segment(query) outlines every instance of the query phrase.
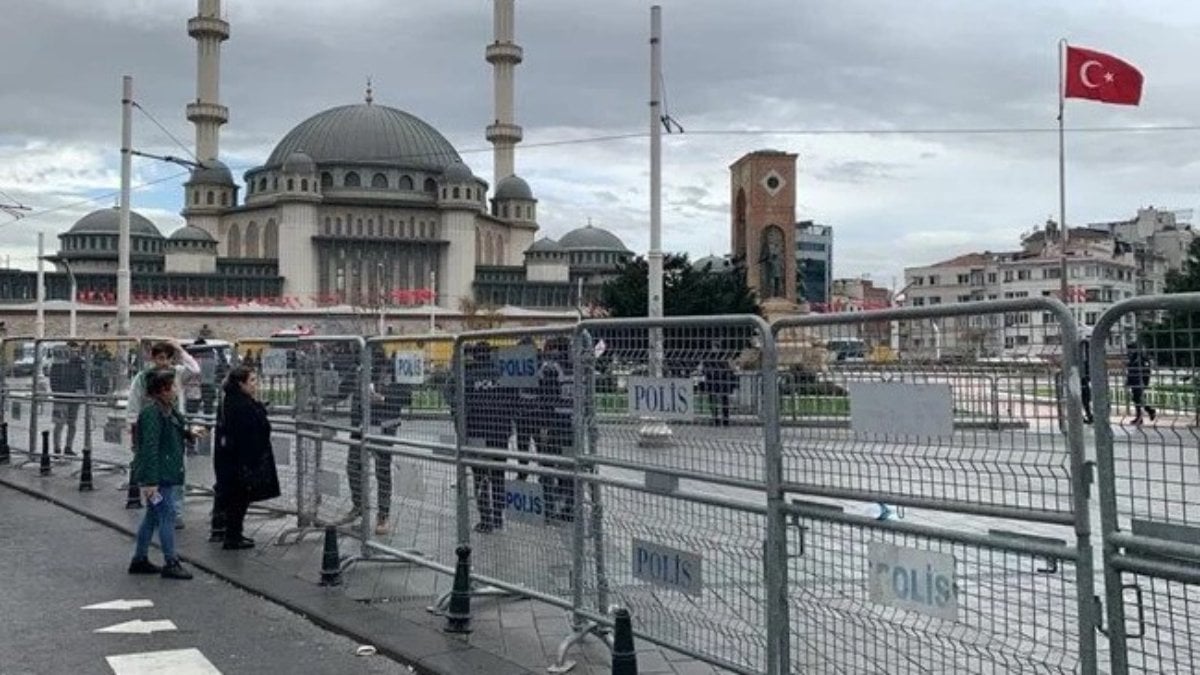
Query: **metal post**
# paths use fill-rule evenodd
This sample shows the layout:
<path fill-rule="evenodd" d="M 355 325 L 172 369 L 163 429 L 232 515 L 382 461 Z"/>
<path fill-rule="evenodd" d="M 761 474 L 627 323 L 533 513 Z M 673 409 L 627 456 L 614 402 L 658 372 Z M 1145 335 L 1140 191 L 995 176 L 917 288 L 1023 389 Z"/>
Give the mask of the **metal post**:
<path fill-rule="evenodd" d="M 45 289 L 44 232 L 38 231 L 37 236 L 37 246 L 36 311 L 35 334 L 38 339 L 45 337 Z"/>
<path fill-rule="evenodd" d="M 767 636 L 767 672 L 771 675 L 785 675 L 790 672 L 790 630 L 787 570 L 788 560 L 787 544 L 786 499 L 783 468 L 778 376 L 778 355 L 774 334 L 769 326 L 760 319 L 758 329 L 762 346 L 762 418 L 764 438 L 764 476 L 766 480 L 767 514 L 764 569 L 766 586 Z"/>
<path fill-rule="evenodd" d="M 661 82 L 661 55 L 662 41 L 661 6 L 655 5 L 651 7 L 650 126 L 650 245 L 648 255 L 648 315 L 652 320 L 663 318 L 663 256 L 661 238 Z M 672 434 L 670 427 L 663 421 L 655 419 L 647 419 L 640 430 L 641 444 L 659 446 L 669 444 Z M 663 375 L 663 330 L 659 327 L 650 328 L 650 375 L 660 379 Z"/>
<path fill-rule="evenodd" d="M 430 286 L 431 296 L 429 322 L 429 332 L 432 334 L 436 332 L 436 313 L 435 309 L 437 305 L 437 275 L 436 271 L 430 270 Z"/>
<path fill-rule="evenodd" d="M 469 502 L 471 495 L 471 489 L 468 483 L 467 467 L 463 462 L 465 458 L 464 448 L 467 430 L 466 387 L 466 342 L 460 338 L 456 340 L 452 359 L 455 403 L 456 417 L 455 421 L 456 429 L 455 464 L 456 474 L 456 518 L 458 545 L 470 546 L 470 519 Z"/>
<path fill-rule="evenodd" d="M 1066 220 L 1065 173 L 1065 142 L 1064 119 L 1065 104 L 1064 93 L 1065 82 L 1064 75 L 1064 52 L 1067 40 L 1063 39 L 1058 43 L 1059 72 L 1058 89 L 1059 95 L 1058 128 L 1059 154 L 1059 209 L 1060 221 L 1059 226 L 1061 231 L 1060 240 L 1061 247 L 1060 258 L 1060 267 L 1061 281 L 1060 285 L 1061 299 L 1064 304 L 1070 304 L 1068 278 L 1067 249 L 1069 238 L 1069 231 Z"/>
<path fill-rule="evenodd" d="M 59 261 L 67 272 L 69 278 L 70 286 L 69 325 L 69 334 L 72 338 L 77 336 L 77 301 L 78 291 L 77 280 L 70 265 L 69 261 L 63 259 Z M 42 255 L 39 250 L 39 257 Z"/>
<path fill-rule="evenodd" d="M 372 552 L 368 545 L 371 533 L 371 505 L 369 484 L 367 436 L 371 429 L 372 415 L 372 386 L 371 373 L 372 361 L 370 351 L 361 339 L 357 344 L 359 350 L 359 370 L 360 374 L 359 391 L 361 398 L 361 414 L 359 438 L 355 448 L 350 448 L 350 452 L 357 452 L 359 456 L 360 475 L 359 480 L 363 503 L 362 516 L 360 526 L 360 558 L 370 558 Z"/>
<path fill-rule="evenodd" d="M 43 365 L 42 342 L 40 338 L 34 341 L 34 368 L 31 381 L 28 438 L 28 450 L 32 458 L 37 450 L 39 411 L 39 396 L 38 385 Z"/>
<path fill-rule="evenodd" d="M 130 314 L 131 292 L 130 261 L 131 248 L 130 235 L 130 195 L 132 148 L 132 115 L 133 81 L 131 76 L 123 76 L 122 111 L 120 194 L 117 287 L 117 335 L 127 337 L 130 333 Z"/>

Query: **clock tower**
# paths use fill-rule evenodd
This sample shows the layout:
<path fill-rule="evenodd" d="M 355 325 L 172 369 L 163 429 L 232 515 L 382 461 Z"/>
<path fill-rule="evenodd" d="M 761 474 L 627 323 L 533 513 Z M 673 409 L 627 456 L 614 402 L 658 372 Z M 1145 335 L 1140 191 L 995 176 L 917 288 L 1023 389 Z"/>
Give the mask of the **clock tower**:
<path fill-rule="evenodd" d="M 753 289 L 764 308 L 779 310 L 795 309 L 797 304 L 796 211 L 796 154 L 779 151 L 763 150 L 744 155 L 731 166 L 731 239 L 733 256 L 742 260 L 748 277 L 747 284 Z"/>

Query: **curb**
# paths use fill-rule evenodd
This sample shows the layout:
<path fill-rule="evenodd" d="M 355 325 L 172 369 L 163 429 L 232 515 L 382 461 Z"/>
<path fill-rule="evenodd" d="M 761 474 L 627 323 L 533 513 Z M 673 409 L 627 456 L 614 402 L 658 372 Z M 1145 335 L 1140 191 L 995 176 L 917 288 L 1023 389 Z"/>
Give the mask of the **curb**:
<path fill-rule="evenodd" d="M 532 672 L 502 657 L 472 646 L 467 642 L 366 606 L 345 596 L 338 590 L 324 589 L 279 573 L 266 565 L 254 563 L 258 570 L 242 563 L 236 573 L 198 555 L 181 554 L 184 562 L 246 592 L 276 604 L 324 629 L 363 644 L 373 645 L 379 653 L 423 675 L 462 675 L 466 673 L 505 675 L 526 675 Z M 45 501 L 128 536 L 136 536 L 135 528 L 56 495 L 13 480 L 6 472 L 0 472 L 0 485 L 30 497 Z M 377 622 L 389 628 L 387 636 L 371 630 L 367 624 Z"/>

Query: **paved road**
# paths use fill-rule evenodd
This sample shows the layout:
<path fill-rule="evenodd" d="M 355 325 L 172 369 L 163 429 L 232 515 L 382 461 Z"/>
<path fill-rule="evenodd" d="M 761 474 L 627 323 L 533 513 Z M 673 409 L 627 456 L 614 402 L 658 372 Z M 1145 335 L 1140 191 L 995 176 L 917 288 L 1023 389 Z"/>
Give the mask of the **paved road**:
<path fill-rule="evenodd" d="M 190 582 L 165 581 L 157 577 L 132 577 L 124 573 L 132 545 L 129 538 L 43 501 L 0 487 L 0 542 L 0 566 L 6 571 L 3 595 L 4 630 L 0 630 L 0 674 L 11 675 L 171 673 L 175 675 L 258 674 L 288 672 L 410 674 L 409 668 L 381 656 L 356 657 L 354 642 L 325 631 L 278 606 L 248 594 L 201 572 Z M 211 664 L 213 670 L 189 670 L 180 665 L 138 671 L 127 665 L 109 666 L 106 657 L 176 650 L 199 650 L 184 655 L 185 662 Z M 95 634 L 95 630 L 134 620 L 171 620 L 178 630 L 149 634 Z M 154 607 L 124 611 L 79 609 L 83 606 L 121 599 L 152 600 Z"/>

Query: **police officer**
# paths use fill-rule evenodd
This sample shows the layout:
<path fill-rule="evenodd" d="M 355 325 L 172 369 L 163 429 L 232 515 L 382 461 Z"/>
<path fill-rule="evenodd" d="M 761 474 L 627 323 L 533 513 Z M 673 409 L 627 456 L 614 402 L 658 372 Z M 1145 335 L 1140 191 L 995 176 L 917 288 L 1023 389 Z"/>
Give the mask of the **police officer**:
<path fill-rule="evenodd" d="M 574 381 L 569 338 L 559 336 L 550 339 L 545 343 L 538 375 L 538 392 L 541 411 L 540 416 L 544 431 L 538 454 L 558 456 L 572 453 L 574 446 L 573 389 Z M 574 518 L 575 486 L 573 479 L 544 475 L 539 479 L 543 487 L 546 516 L 547 520 L 569 522 Z M 563 464 L 547 464 L 549 469 L 567 470 Z"/>
<path fill-rule="evenodd" d="M 533 446 L 540 437 L 542 429 L 541 418 L 541 409 L 539 405 L 539 392 L 537 386 L 521 386 L 515 392 L 516 405 L 513 409 L 516 435 L 516 451 L 533 453 Z M 534 340 L 528 336 L 524 336 L 518 342 L 518 346 L 534 346 Z M 524 472 L 517 472 L 517 480 L 525 480 L 528 474 Z M 518 460 L 519 466 L 528 466 L 528 460 Z"/>
<path fill-rule="evenodd" d="M 463 384 L 465 409 L 460 411 L 457 391 L 452 388 L 448 395 L 456 422 L 462 414 L 462 426 L 466 436 L 463 442 L 469 447 L 481 447 L 506 451 L 511 433 L 512 418 L 510 408 L 512 401 L 506 401 L 499 380 L 492 347 L 483 341 L 464 346 Z M 503 461 L 474 456 L 481 461 L 495 464 L 495 468 L 472 465 L 475 498 L 480 520 L 474 528 L 476 532 L 487 533 L 502 528 L 505 496 L 505 474 Z"/>

